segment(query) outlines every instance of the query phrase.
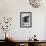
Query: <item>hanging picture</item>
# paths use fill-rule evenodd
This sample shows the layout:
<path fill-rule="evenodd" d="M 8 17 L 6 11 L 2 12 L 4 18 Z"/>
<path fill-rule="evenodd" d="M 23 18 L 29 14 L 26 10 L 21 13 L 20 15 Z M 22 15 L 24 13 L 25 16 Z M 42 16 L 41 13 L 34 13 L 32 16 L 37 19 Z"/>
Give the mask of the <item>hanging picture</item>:
<path fill-rule="evenodd" d="M 32 27 L 32 12 L 20 12 L 20 27 Z"/>

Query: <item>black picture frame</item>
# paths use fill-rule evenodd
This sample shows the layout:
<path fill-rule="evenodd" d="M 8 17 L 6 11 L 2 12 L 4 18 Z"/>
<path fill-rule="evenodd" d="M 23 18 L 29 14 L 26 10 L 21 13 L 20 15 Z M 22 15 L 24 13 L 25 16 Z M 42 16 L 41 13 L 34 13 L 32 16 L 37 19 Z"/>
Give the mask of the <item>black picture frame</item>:
<path fill-rule="evenodd" d="M 27 28 L 28 28 L 32 27 L 32 12 L 20 12 L 20 27 Z"/>

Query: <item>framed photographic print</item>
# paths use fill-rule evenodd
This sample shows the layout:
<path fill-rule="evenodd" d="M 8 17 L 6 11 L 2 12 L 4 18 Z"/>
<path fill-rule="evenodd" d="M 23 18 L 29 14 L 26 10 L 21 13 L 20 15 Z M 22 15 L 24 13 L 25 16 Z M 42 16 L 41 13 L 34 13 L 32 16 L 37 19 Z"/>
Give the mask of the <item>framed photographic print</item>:
<path fill-rule="evenodd" d="M 32 12 L 20 12 L 20 27 L 32 27 Z"/>

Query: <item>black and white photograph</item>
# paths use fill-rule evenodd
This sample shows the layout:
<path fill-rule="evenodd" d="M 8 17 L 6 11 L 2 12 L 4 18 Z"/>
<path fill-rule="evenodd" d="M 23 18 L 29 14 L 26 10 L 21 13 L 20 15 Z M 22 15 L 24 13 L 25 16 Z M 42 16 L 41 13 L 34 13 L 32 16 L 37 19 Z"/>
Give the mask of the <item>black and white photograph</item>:
<path fill-rule="evenodd" d="M 32 12 L 20 12 L 20 27 L 32 27 Z"/>

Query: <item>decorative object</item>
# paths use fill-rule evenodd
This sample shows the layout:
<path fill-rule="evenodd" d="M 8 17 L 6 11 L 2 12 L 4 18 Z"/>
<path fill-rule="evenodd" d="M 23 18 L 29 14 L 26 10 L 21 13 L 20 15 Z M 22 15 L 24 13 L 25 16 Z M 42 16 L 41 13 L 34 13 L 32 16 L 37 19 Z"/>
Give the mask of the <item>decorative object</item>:
<path fill-rule="evenodd" d="M 32 27 L 32 12 L 20 12 L 20 27 Z"/>
<path fill-rule="evenodd" d="M 37 40 L 37 36 L 35 34 L 32 38 L 35 40 L 33 41 L 40 41 L 38 40 Z"/>
<path fill-rule="evenodd" d="M 4 17 L 1 29 L 4 31 L 5 35 L 5 40 L 6 38 L 7 34 L 6 36 L 7 31 L 11 30 L 10 29 L 11 24 L 12 22 L 12 18 L 6 17 Z"/>
<path fill-rule="evenodd" d="M 30 4 L 31 5 L 33 6 L 31 7 L 37 8 L 43 5 L 43 0 L 29 0 Z"/>

